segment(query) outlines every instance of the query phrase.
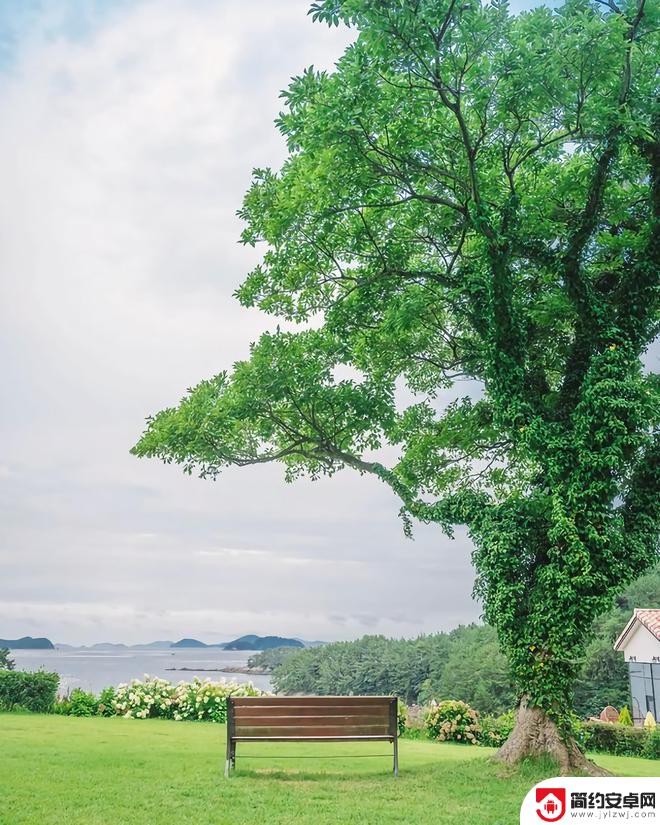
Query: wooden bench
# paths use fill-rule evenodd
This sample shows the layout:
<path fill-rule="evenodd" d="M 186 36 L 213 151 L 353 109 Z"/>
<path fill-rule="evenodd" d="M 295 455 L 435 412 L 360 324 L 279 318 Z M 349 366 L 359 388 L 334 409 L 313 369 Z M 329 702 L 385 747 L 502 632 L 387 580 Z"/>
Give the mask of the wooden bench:
<path fill-rule="evenodd" d="M 336 697 L 227 697 L 227 743 L 225 777 L 229 776 L 230 769 L 235 767 L 237 742 L 255 742 L 284 741 L 309 742 L 385 741 L 393 743 L 393 773 L 398 776 L 398 734 L 397 699 L 392 697 L 352 696 Z"/>

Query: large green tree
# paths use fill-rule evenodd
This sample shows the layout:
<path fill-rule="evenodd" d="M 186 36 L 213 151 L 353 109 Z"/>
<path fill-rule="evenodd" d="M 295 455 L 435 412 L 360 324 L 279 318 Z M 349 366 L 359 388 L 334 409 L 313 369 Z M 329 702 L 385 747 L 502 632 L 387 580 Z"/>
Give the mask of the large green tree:
<path fill-rule="evenodd" d="M 657 333 L 659 299 L 660 123 L 656 74 L 660 5 L 649 0 L 568 0 L 562 7 L 511 15 L 505 1 L 482 5 L 474 0 L 319 0 L 310 10 L 318 21 L 353 26 L 359 34 L 330 74 L 309 69 L 291 81 L 278 125 L 290 152 L 281 170 L 257 169 L 242 210 L 245 244 L 265 243 L 266 254 L 238 291 L 240 301 L 301 325 L 300 331 L 266 334 L 252 347 L 250 359 L 192 389 L 179 405 L 152 417 L 135 450 L 212 478 L 226 466 L 280 461 L 288 476 L 331 474 L 345 467 L 375 475 L 400 496 L 406 529 L 417 519 L 443 526 L 467 525 L 475 547 L 476 592 L 508 658 L 520 701 L 516 728 L 499 755 L 510 762 L 543 751 L 555 755 L 563 769 L 590 768 L 568 734 L 567 715 L 575 676 L 594 618 L 610 606 L 615 593 L 656 561 L 658 548 L 660 454 L 658 382 L 642 369 L 642 356 Z M 437 394 L 467 376 L 481 389 L 442 408 Z"/>

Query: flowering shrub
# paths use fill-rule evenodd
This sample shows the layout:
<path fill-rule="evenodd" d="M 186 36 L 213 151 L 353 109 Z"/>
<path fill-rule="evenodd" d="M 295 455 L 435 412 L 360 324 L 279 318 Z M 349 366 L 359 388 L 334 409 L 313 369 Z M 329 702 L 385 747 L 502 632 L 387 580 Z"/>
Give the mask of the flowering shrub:
<path fill-rule="evenodd" d="M 477 744 L 477 740 L 481 730 L 478 720 L 478 713 L 466 703 L 459 700 L 445 700 L 438 703 L 432 701 L 425 717 L 425 727 L 429 738 L 445 741 L 453 741 L 471 744 Z"/>
<path fill-rule="evenodd" d="M 120 714 L 128 718 L 146 718 L 150 717 L 173 718 L 176 688 L 168 680 L 157 678 L 151 678 L 145 674 L 144 681 L 136 679 L 127 684 L 123 683 L 117 686 L 110 703 L 116 714 Z"/>
<path fill-rule="evenodd" d="M 189 719 L 207 720 L 218 722 L 226 722 L 227 712 L 226 700 L 227 696 L 259 696 L 263 693 L 250 683 L 239 684 L 231 682 L 212 682 L 208 679 L 202 680 L 196 677 L 191 683 L 180 682 L 176 689 L 176 698 L 177 706 L 173 717 L 178 720 Z"/>
<path fill-rule="evenodd" d="M 175 686 L 167 680 L 145 676 L 144 680 L 133 680 L 127 684 L 120 684 L 109 702 L 115 713 L 128 718 L 169 718 L 177 720 L 205 720 L 219 722 L 226 722 L 226 696 L 259 696 L 263 693 L 250 683 L 240 684 L 233 682 L 213 682 L 209 679 L 201 680 L 195 676 L 192 682 L 180 682 Z"/>

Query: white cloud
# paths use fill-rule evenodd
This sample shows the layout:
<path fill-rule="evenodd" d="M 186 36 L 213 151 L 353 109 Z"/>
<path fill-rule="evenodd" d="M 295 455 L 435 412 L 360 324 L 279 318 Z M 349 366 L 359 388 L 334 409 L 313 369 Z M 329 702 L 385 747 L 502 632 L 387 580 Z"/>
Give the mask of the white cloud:
<path fill-rule="evenodd" d="M 376 481 L 345 474 L 330 481 L 285 486 L 277 466 L 230 471 L 215 484 L 184 477 L 174 468 L 136 460 L 127 453 L 148 414 L 176 401 L 186 388 L 246 355 L 249 341 L 273 321 L 242 309 L 230 296 L 258 255 L 236 244 L 241 228 L 236 215 L 253 166 L 278 165 L 285 150 L 272 122 L 279 108 L 278 91 L 307 65 L 330 66 L 348 41 L 346 32 L 312 24 L 304 2 L 155 0 L 121 5 L 73 41 L 34 20 L 29 39 L 20 44 L 12 71 L 0 79 L 0 174 L 4 185 L 0 209 L 0 352 L 7 390 L 0 413 L 0 435 L 4 447 L 0 472 L 0 555 L 2 561 L 0 637 L 36 632 L 83 643 L 113 638 L 127 642 L 201 632 L 218 639 L 246 632 L 343 637 L 378 631 L 399 635 L 450 627 L 479 613 L 469 597 L 472 576 L 467 538 L 451 543 L 436 529 L 420 529 L 414 544 L 403 539 L 394 497 Z"/>

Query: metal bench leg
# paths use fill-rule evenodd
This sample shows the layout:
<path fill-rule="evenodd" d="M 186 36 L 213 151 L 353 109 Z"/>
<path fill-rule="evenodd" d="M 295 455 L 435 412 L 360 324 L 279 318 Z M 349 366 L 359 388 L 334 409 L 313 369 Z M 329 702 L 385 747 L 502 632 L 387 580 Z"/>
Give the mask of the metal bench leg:
<path fill-rule="evenodd" d="M 235 752 L 236 744 L 233 738 L 234 730 L 234 705 L 231 697 L 227 697 L 227 704 L 226 750 L 225 778 L 229 777 L 231 768 L 235 767 Z"/>
<path fill-rule="evenodd" d="M 393 773 L 396 778 L 398 775 L 398 738 L 394 736 L 393 743 Z"/>
<path fill-rule="evenodd" d="M 233 759 L 232 761 L 233 754 L 232 741 L 228 733 L 227 739 L 226 752 L 226 758 L 224 774 L 225 778 L 229 777 L 230 770 L 233 765 Z"/>

